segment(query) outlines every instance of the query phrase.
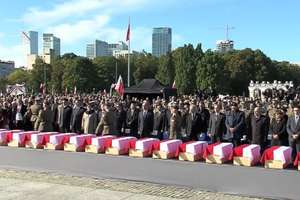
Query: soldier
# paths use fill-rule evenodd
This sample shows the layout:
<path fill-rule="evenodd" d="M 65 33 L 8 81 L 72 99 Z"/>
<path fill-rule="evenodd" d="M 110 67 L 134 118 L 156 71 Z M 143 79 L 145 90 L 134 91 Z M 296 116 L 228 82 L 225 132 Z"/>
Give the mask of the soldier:
<path fill-rule="evenodd" d="M 170 125 L 170 129 L 169 139 L 178 139 L 180 138 L 181 130 L 181 118 L 178 112 L 178 108 L 176 104 L 177 103 L 172 103 L 171 108 Z"/>
<path fill-rule="evenodd" d="M 111 105 L 110 103 L 106 103 L 104 107 L 103 114 L 99 123 L 96 129 L 96 134 L 99 135 L 107 135 L 116 133 L 114 131 L 114 114 L 111 110 Z"/>
<path fill-rule="evenodd" d="M 50 105 L 48 101 L 44 101 L 43 105 L 43 109 L 40 110 L 38 117 L 35 124 L 35 130 L 37 130 L 41 132 L 49 132 L 53 131 L 53 112 L 50 107 Z"/>
<path fill-rule="evenodd" d="M 32 128 L 33 126 L 35 129 L 35 124 L 38 117 L 39 113 L 41 109 L 41 106 L 39 102 L 40 99 L 39 98 L 35 98 L 35 102 L 30 108 L 31 117 L 30 120 L 32 124 Z"/>

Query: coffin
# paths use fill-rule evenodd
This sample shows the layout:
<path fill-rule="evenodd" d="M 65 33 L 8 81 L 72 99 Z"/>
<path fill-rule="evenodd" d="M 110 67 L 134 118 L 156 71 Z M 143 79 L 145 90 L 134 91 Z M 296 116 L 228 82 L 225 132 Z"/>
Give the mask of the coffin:
<path fill-rule="evenodd" d="M 91 143 L 92 138 L 96 136 L 95 135 L 89 134 L 85 134 L 83 135 L 79 135 L 71 136 L 69 140 L 69 143 L 65 143 L 64 146 L 64 151 L 77 152 L 83 152 L 85 151 L 85 147 L 86 145 L 90 145 Z"/>
<path fill-rule="evenodd" d="M 184 143 L 179 146 L 179 160 L 190 161 L 197 161 L 203 159 L 203 155 L 206 148 L 208 144 L 204 141 L 198 141 L 194 142 L 190 142 Z"/>
<path fill-rule="evenodd" d="M 111 155 L 124 155 L 129 153 L 130 145 L 130 143 L 135 141 L 138 139 L 134 137 L 121 137 L 112 140 L 112 146 L 106 149 L 105 153 Z"/>
<path fill-rule="evenodd" d="M 250 145 L 249 144 L 245 144 L 234 148 L 233 153 L 233 161 L 234 165 L 243 166 L 253 166 L 258 164 L 260 160 L 261 155 L 260 154 L 261 149 L 259 145 L 254 144 Z"/>
<path fill-rule="evenodd" d="M 176 140 L 169 140 L 160 142 L 159 147 L 155 147 L 153 151 L 152 157 L 156 159 L 169 159 L 174 158 L 178 156 L 178 152 L 179 147 L 182 143 L 182 141 L 180 140 L 174 139 Z"/>
<path fill-rule="evenodd" d="M 223 164 L 224 163 L 230 161 L 230 157 L 232 153 L 233 149 L 233 144 L 231 143 L 215 143 L 207 146 L 204 153 L 204 158 L 205 158 L 207 163 Z"/>
<path fill-rule="evenodd" d="M 112 140 L 116 138 L 115 136 L 107 135 L 108 136 L 104 136 L 96 137 L 92 138 L 91 144 L 90 145 L 86 145 L 85 150 L 85 152 L 92 153 L 105 153 L 105 150 L 110 147 L 111 147 L 112 143 Z"/>
<path fill-rule="evenodd" d="M 44 133 L 40 133 L 32 135 L 31 136 L 31 140 L 26 142 L 25 148 L 29 148 L 44 149 L 44 147 L 48 142 L 49 144 L 50 138 L 51 135 L 55 135 L 59 133 L 55 132 L 42 132 Z"/>
<path fill-rule="evenodd" d="M 51 150 L 64 150 L 64 144 L 69 142 L 71 136 L 75 136 L 77 134 L 73 133 L 59 133 L 61 134 L 51 135 L 50 134 L 49 140 L 44 147 L 44 149 Z"/>
<path fill-rule="evenodd" d="M 146 139 L 141 139 L 130 143 L 129 156 L 134 157 L 147 157 L 152 156 L 153 149 L 153 145 L 154 145 L 161 142 L 158 139 L 154 138 L 144 138 Z"/>
<path fill-rule="evenodd" d="M 281 146 L 274 146 L 265 150 L 265 151 L 263 154 L 261 161 L 262 164 L 264 164 L 265 168 L 279 169 L 283 169 L 287 167 L 292 161 L 291 154 L 292 156 L 292 149 L 291 147 Z"/>
<path fill-rule="evenodd" d="M 37 134 L 40 132 L 36 131 L 28 131 L 24 132 L 22 131 L 20 132 L 13 132 L 12 136 L 12 140 L 8 143 L 8 146 L 13 147 L 25 147 L 26 142 L 31 140 L 31 136 L 35 134 Z"/>
<path fill-rule="evenodd" d="M 0 146 L 7 146 L 9 142 L 11 142 L 13 138 L 13 133 L 18 132 L 23 132 L 20 130 L 10 130 L 0 129 Z"/>

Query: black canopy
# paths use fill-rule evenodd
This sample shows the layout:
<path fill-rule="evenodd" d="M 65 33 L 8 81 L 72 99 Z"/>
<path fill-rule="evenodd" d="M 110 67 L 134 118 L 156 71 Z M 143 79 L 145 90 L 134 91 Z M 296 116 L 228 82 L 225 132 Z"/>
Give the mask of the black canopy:
<path fill-rule="evenodd" d="M 158 80 L 154 79 L 145 79 L 140 82 L 140 83 L 129 88 L 126 88 L 125 91 L 125 95 L 136 96 L 146 96 L 150 97 L 159 96 L 166 97 L 177 94 L 176 93 L 176 89 L 173 89 L 160 83 Z"/>

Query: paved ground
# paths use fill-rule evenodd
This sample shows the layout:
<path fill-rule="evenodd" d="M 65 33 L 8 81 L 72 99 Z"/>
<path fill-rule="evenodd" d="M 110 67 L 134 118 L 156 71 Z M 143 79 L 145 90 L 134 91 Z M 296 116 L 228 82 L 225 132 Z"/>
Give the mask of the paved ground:
<path fill-rule="evenodd" d="M 203 192 L 191 189 L 179 187 L 146 183 L 129 181 L 125 181 L 106 179 L 98 179 L 74 177 L 45 173 L 37 173 L 22 171 L 0 170 L 0 200 L 34 200 L 38 199 L 49 200 L 57 199 L 62 200 L 66 199 L 79 200 L 131 200 L 159 200 L 174 200 L 185 199 L 189 200 L 208 199 L 216 199 L 223 200 L 227 199 L 240 200 L 256 200 L 253 198 L 221 194 L 217 193 Z"/>
<path fill-rule="evenodd" d="M 103 179 L 112 179 L 131 180 L 141 182 L 156 183 L 162 185 L 168 185 L 191 188 L 198 190 L 259 197 L 281 199 L 299 199 L 300 193 L 299 187 L 300 183 L 299 171 L 294 170 L 273 170 L 260 167 L 248 168 L 250 167 L 238 167 L 230 165 L 211 165 L 199 162 L 193 163 L 174 160 L 154 160 L 150 158 L 141 159 L 133 158 L 126 156 L 113 156 L 83 153 L 74 153 L 59 151 L 31 150 L 19 148 L 0 147 L 0 168 L 5 169 L 20 169 L 24 170 L 56 173 L 75 176 L 92 177 Z"/>

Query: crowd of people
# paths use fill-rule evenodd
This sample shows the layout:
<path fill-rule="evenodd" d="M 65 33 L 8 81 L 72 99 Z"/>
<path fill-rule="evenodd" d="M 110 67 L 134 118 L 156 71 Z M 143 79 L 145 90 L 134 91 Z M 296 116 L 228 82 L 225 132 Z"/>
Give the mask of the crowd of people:
<path fill-rule="evenodd" d="M 159 97 L 155 99 L 127 97 L 123 98 L 101 94 L 71 95 L 61 96 L 50 95 L 42 96 L 21 96 L 17 97 L 5 96 L 0 99 L 0 128 L 9 129 L 35 130 L 43 132 L 72 132 L 80 134 L 86 134 L 105 135 L 110 134 L 120 136 L 134 136 L 138 138 L 151 137 L 162 139 L 180 139 L 184 141 L 195 140 L 205 140 L 211 142 L 231 142 L 236 146 L 246 143 L 259 144 L 263 150 L 270 145 L 277 145 L 292 146 L 294 157 L 300 149 L 300 115 L 299 98 L 288 101 L 277 98 L 253 99 L 246 97 L 227 96 L 219 97 L 200 97 L 196 95 L 192 96 L 187 95 L 163 99 Z"/>

